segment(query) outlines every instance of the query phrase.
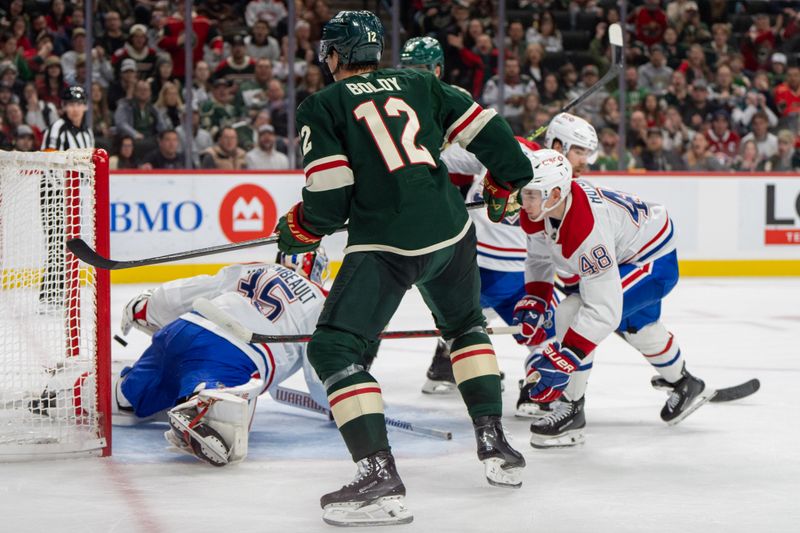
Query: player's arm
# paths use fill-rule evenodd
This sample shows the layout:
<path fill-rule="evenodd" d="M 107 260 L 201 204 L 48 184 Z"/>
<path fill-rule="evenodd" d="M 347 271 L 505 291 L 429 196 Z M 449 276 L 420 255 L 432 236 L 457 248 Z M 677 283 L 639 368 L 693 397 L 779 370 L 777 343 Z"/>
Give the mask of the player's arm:
<path fill-rule="evenodd" d="M 555 269 L 550 251 L 543 231 L 538 231 L 527 236 L 527 253 L 525 263 L 525 287 L 526 295 L 515 304 L 513 325 L 521 325 L 521 332 L 513 336 L 518 343 L 531 346 L 535 346 L 543 342 L 546 337 L 544 322 L 547 308 L 553 296 Z"/>
<path fill-rule="evenodd" d="M 482 174 L 486 169 L 474 154 L 466 150 L 458 144 L 452 144 L 440 153 L 440 158 L 447 168 L 449 173 L 471 175 Z"/>
<path fill-rule="evenodd" d="M 297 130 L 300 136 L 306 182 L 302 192 L 303 201 L 295 206 L 280 220 L 277 228 L 280 235 L 279 249 L 292 254 L 310 251 L 317 247 L 323 235 L 331 234 L 342 226 L 349 217 L 354 177 L 345 148 L 335 131 L 336 126 L 333 114 L 327 107 L 324 99 L 314 97 L 303 102 L 297 112 Z"/>

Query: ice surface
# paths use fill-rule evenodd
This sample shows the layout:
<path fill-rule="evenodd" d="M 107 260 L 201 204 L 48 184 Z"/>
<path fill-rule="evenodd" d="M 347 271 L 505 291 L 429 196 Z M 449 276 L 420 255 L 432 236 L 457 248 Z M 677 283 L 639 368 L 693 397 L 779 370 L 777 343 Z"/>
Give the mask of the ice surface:
<path fill-rule="evenodd" d="M 521 491 L 490 488 L 477 461 L 471 427 L 460 399 L 425 396 L 419 393 L 435 340 L 385 341 L 374 368 L 391 416 L 454 431 L 454 441 L 445 442 L 390 429 L 390 437 L 415 521 L 395 531 L 448 532 L 800 532 L 800 476 L 798 382 L 800 371 L 800 279 L 683 279 L 664 304 L 664 320 L 679 341 L 691 371 L 712 386 L 725 387 L 758 376 L 763 387 L 755 396 L 735 403 L 706 405 L 678 426 L 668 428 L 657 416 L 666 396 L 649 388 L 652 371 L 643 358 L 617 338 L 609 338 L 599 349 L 587 396 L 587 443 L 568 450 L 535 450 L 528 445 L 528 423 L 512 418 L 524 351 L 509 338 L 496 339 L 500 363 L 506 374 L 505 421 L 528 462 Z M 318 415 L 277 404 L 265 396 L 258 407 L 247 460 L 241 465 L 217 469 L 166 451 L 162 434 L 166 426 L 156 424 L 137 428 L 115 428 L 113 458 L 0 465 L 0 532 L 172 532 L 195 531 L 287 532 L 335 531 L 320 520 L 319 496 L 348 482 L 356 472 L 334 426 Z M 417 293 L 409 293 L 391 324 L 393 328 L 429 328 L 432 323 Z M 133 361 L 148 342 L 144 335 L 134 331 L 127 348 L 114 344 L 115 362 Z M 115 330 L 123 304 L 145 286 L 114 286 L 112 310 Z M 302 376 L 295 376 L 286 385 L 302 388 Z"/>

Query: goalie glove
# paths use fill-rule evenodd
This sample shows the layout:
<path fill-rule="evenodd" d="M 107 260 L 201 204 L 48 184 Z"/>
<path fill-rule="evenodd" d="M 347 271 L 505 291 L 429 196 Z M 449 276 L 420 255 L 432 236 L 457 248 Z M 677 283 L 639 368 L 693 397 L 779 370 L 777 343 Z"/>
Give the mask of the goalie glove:
<path fill-rule="evenodd" d="M 147 319 L 147 308 L 149 299 L 152 295 L 152 290 L 147 290 L 128 302 L 124 309 L 120 326 L 122 331 L 123 335 L 128 335 L 133 327 L 147 334 L 152 336 L 159 328 L 154 325 L 149 323 Z"/>
<path fill-rule="evenodd" d="M 288 211 L 287 214 L 280 218 L 275 231 L 279 234 L 278 246 L 281 252 L 294 255 L 313 251 L 319 246 L 322 237 L 311 232 L 304 226 L 302 214 L 303 203 L 299 202 Z"/>
<path fill-rule="evenodd" d="M 570 349 L 562 346 L 557 341 L 547 345 L 541 352 L 536 353 L 529 359 L 527 377 L 529 383 L 537 383 L 530 391 L 530 397 L 534 402 L 547 403 L 557 400 L 569 383 L 570 375 L 580 367 L 580 358 Z"/>
<path fill-rule="evenodd" d="M 514 311 L 512 326 L 521 325 L 520 333 L 512 335 L 519 344 L 534 346 L 541 344 L 546 339 L 547 335 L 544 325 L 547 307 L 544 301 L 536 296 L 528 295 L 521 299 L 515 306 Z"/>
<path fill-rule="evenodd" d="M 516 191 L 508 185 L 497 182 L 488 171 L 483 181 L 483 197 L 487 207 L 487 212 L 489 219 L 493 222 L 501 222 L 506 215 L 511 215 L 518 211 L 520 206 L 516 199 Z"/>

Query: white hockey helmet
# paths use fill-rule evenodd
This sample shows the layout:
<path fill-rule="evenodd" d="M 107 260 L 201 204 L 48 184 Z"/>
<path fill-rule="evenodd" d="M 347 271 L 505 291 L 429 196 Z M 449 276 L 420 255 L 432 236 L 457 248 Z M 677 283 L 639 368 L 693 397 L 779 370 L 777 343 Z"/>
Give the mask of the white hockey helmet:
<path fill-rule="evenodd" d="M 534 221 L 541 221 L 546 214 L 554 209 L 564 201 L 570 193 L 573 172 L 572 166 L 566 156 L 558 151 L 551 149 L 540 149 L 529 156 L 532 165 L 533 177 L 522 189 L 542 192 L 542 209 L 540 214 Z M 547 208 L 543 207 L 556 187 L 561 190 L 561 198 L 557 203 Z"/>
<path fill-rule="evenodd" d="M 547 128 L 546 132 L 544 146 L 552 149 L 554 140 L 558 139 L 562 144 L 562 153 L 566 155 L 569 151 L 571 147 L 576 146 L 587 149 L 590 153 L 587 159 L 590 164 L 595 162 L 597 157 L 598 143 L 598 138 L 594 127 L 584 119 L 568 113 L 560 113 L 552 119 Z"/>

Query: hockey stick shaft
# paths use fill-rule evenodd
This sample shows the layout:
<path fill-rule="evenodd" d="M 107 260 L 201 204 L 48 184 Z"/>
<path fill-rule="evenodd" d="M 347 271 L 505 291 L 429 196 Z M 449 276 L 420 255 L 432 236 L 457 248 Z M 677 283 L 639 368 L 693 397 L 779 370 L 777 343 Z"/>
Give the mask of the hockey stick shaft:
<path fill-rule="evenodd" d="M 268 335 L 255 333 L 244 326 L 228 313 L 224 311 L 205 298 L 199 298 L 193 302 L 193 309 L 240 340 L 247 343 L 305 343 L 311 340 L 313 334 L 285 335 Z M 436 329 L 424 330 L 389 331 L 381 333 L 378 337 L 382 340 L 420 338 L 441 337 L 441 331 Z M 486 328 L 489 335 L 503 335 L 520 333 L 520 326 Z"/>
<path fill-rule="evenodd" d="M 293 389 L 278 386 L 272 396 L 277 402 L 287 405 L 297 407 L 322 414 L 332 420 L 332 415 L 330 409 L 321 405 L 314 400 L 309 393 Z M 452 432 L 441 430 L 418 425 L 403 420 L 385 416 L 386 425 L 414 433 L 444 440 L 452 440 Z"/>
<path fill-rule="evenodd" d="M 79 238 L 67 240 L 67 247 L 78 259 L 92 266 L 105 270 L 120 270 L 166 263 L 183 260 L 273 244 L 277 243 L 279 238 L 276 234 L 272 236 L 246 241 L 213 246 L 199 249 L 134 260 L 117 260 L 105 257 L 97 253 L 87 242 Z M 468 210 L 483 207 L 485 203 L 481 201 L 465 204 Z M 334 233 L 342 232 L 348 230 L 346 225 L 338 229 Z"/>

